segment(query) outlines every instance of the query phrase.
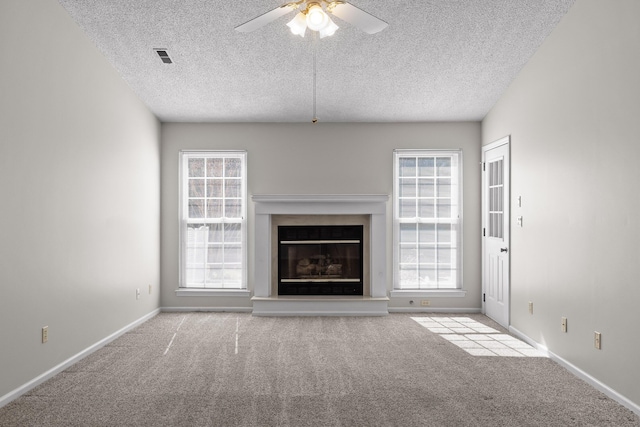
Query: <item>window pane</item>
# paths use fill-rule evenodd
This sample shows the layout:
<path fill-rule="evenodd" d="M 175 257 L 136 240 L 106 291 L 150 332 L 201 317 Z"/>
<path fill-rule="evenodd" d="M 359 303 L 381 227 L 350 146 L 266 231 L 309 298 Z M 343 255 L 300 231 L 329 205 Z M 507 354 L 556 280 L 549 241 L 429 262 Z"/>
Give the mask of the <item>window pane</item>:
<path fill-rule="evenodd" d="M 230 200 L 226 199 L 225 202 L 225 218 L 241 218 L 241 199 L 234 199 Z"/>
<path fill-rule="evenodd" d="M 422 289 L 437 288 L 437 270 L 433 268 L 425 267 L 421 267 L 419 271 L 419 288 Z"/>
<path fill-rule="evenodd" d="M 207 177 L 223 177 L 223 158 L 207 158 Z"/>
<path fill-rule="evenodd" d="M 451 218 L 452 216 L 452 210 L 451 208 L 450 199 L 438 199 L 437 202 L 437 217 L 440 218 Z"/>
<path fill-rule="evenodd" d="M 423 157 L 418 159 L 418 175 L 422 177 L 430 177 L 434 176 L 434 157 Z"/>
<path fill-rule="evenodd" d="M 215 246 L 211 246 L 208 248 L 207 259 L 207 263 L 209 264 L 222 263 L 223 261 L 223 252 L 222 247 L 218 245 L 213 245 Z"/>
<path fill-rule="evenodd" d="M 437 252 L 438 258 L 438 263 L 441 264 L 455 264 L 454 255 L 454 250 L 450 248 L 438 248 Z"/>
<path fill-rule="evenodd" d="M 241 224 L 224 224 L 224 238 L 225 242 L 241 242 L 242 238 L 241 229 Z"/>
<path fill-rule="evenodd" d="M 400 218 L 416 218 L 416 203 L 415 199 L 402 199 L 400 201 L 399 214 Z"/>
<path fill-rule="evenodd" d="M 222 224 L 212 224 L 210 225 L 209 236 L 209 243 L 221 243 L 222 241 Z"/>
<path fill-rule="evenodd" d="M 241 180 L 239 179 L 229 179 L 225 181 L 225 197 L 240 197 L 241 195 Z"/>
<path fill-rule="evenodd" d="M 440 289 L 447 288 L 456 288 L 455 277 L 455 270 L 440 268 L 438 271 L 438 286 Z"/>
<path fill-rule="evenodd" d="M 195 285 L 199 285 L 204 286 L 205 268 L 186 268 L 186 279 L 188 284 Z"/>
<path fill-rule="evenodd" d="M 451 179 L 449 178 L 441 178 L 437 180 L 438 192 L 438 197 L 451 197 Z"/>
<path fill-rule="evenodd" d="M 242 259 L 241 252 L 241 247 L 237 245 L 225 245 L 224 250 L 224 259 L 225 263 L 240 263 Z"/>
<path fill-rule="evenodd" d="M 189 218 L 204 218 L 204 200 L 200 199 L 198 200 L 194 199 L 190 199 L 188 203 L 189 205 Z"/>
<path fill-rule="evenodd" d="M 412 247 L 401 247 L 400 250 L 400 256 L 399 261 L 402 263 L 413 263 L 413 264 L 417 263 L 417 250 L 416 248 L 411 246 Z"/>
<path fill-rule="evenodd" d="M 452 238 L 451 225 L 447 224 L 439 224 L 437 227 L 437 235 L 438 243 L 441 244 L 451 244 L 453 243 Z"/>
<path fill-rule="evenodd" d="M 400 235 L 399 237 L 400 243 L 409 243 L 416 242 L 416 224 L 400 224 Z"/>
<path fill-rule="evenodd" d="M 207 199 L 207 218 L 221 218 L 222 216 L 222 200 L 220 199 Z"/>
<path fill-rule="evenodd" d="M 222 287 L 223 283 L 223 275 L 224 269 L 221 267 L 210 267 L 206 269 L 207 287 L 214 288 L 218 288 Z"/>
<path fill-rule="evenodd" d="M 447 177 L 451 176 L 451 158 L 449 157 L 438 157 L 436 161 L 437 171 L 437 175 L 440 177 Z"/>
<path fill-rule="evenodd" d="M 419 242 L 422 243 L 435 243 L 435 235 L 436 237 L 435 228 L 435 224 L 418 224 Z"/>
<path fill-rule="evenodd" d="M 421 248 L 419 251 L 419 260 L 420 264 L 435 264 L 436 262 L 436 249 L 432 247 L 428 248 Z"/>
<path fill-rule="evenodd" d="M 187 230 L 187 240 L 186 244 L 187 248 L 186 259 L 187 265 L 191 267 L 199 267 L 203 266 L 205 262 L 204 251 L 208 229 L 206 226 L 198 224 L 190 224 Z"/>
<path fill-rule="evenodd" d="M 419 205 L 418 210 L 419 208 L 418 216 L 421 218 L 435 218 L 435 214 L 434 199 L 421 199 L 418 201 Z"/>
<path fill-rule="evenodd" d="M 224 177 L 241 177 L 241 159 L 237 158 L 226 158 L 225 161 L 225 172 Z"/>
<path fill-rule="evenodd" d="M 400 278 L 401 288 L 408 289 L 418 289 L 419 285 L 418 274 L 417 270 L 415 266 L 400 266 Z"/>
<path fill-rule="evenodd" d="M 210 197 L 221 197 L 223 196 L 222 191 L 222 179 L 208 179 L 207 182 L 207 196 Z"/>
<path fill-rule="evenodd" d="M 399 189 L 400 197 L 416 197 L 416 180 L 411 178 L 404 178 L 400 180 Z"/>
<path fill-rule="evenodd" d="M 242 269 L 238 266 L 229 266 L 225 268 L 223 275 L 224 287 L 230 287 L 237 288 L 241 285 L 242 281 Z"/>
<path fill-rule="evenodd" d="M 416 177 L 416 158 L 399 158 L 399 176 L 404 177 Z"/>
<path fill-rule="evenodd" d="M 188 177 L 204 177 L 204 158 L 189 158 L 188 161 Z"/>
<path fill-rule="evenodd" d="M 419 197 L 434 197 L 435 193 L 434 180 L 432 179 L 419 179 L 418 182 L 418 193 Z"/>
<path fill-rule="evenodd" d="M 204 197 L 204 180 L 202 179 L 189 179 L 189 197 Z"/>

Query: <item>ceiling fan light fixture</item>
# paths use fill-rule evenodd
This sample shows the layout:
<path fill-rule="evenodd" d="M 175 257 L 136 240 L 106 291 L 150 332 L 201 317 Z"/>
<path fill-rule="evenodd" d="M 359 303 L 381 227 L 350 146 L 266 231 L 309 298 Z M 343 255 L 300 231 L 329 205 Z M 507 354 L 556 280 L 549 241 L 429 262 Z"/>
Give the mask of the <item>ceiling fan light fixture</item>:
<path fill-rule="evenodd" d="M 299 35 L 302 37 L 304 37 L 307 27 L 307 22 L 306 17 L 304 13 L 300 12 L 287 24 L 294 35 Z"/>
<path fill-rule="evenodd" d="M 330 19 L 321 6 L 317 3 L 312 3 L 307 6 L 306 20 L 306 24 L 308 28 L 314 31 L 319 31 L 323 29 L 329 25 Z"/>
<path fill-rule="evenodd" d="M 321 39 L 322 38 L 333 35 L 339 27 L 336 23 L 329 18 L 329 24 L 325 27 L 319 31 L 319 35 Z"/>

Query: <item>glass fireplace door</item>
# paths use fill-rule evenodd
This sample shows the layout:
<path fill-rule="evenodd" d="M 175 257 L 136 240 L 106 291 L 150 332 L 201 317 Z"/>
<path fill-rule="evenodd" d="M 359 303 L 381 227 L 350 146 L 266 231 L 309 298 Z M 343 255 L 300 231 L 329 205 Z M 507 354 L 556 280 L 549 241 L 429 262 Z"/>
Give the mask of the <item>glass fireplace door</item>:
<path fill-rule="evenodd" d="M 362 264 L 363 249 L 362 242 L 363 226 L 279 226 L 278 231 L 278 295 L 363 295 Z"/>

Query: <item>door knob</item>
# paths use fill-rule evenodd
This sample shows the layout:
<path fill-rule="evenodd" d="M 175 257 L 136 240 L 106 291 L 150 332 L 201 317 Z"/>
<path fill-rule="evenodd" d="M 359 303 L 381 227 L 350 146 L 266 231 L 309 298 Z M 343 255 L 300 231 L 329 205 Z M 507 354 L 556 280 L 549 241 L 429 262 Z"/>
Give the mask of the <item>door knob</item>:
<path fill-rule="evenodd" d="M 502 248 L 501 247 L 500 252 L 508 252 L 508 248 Z"/>

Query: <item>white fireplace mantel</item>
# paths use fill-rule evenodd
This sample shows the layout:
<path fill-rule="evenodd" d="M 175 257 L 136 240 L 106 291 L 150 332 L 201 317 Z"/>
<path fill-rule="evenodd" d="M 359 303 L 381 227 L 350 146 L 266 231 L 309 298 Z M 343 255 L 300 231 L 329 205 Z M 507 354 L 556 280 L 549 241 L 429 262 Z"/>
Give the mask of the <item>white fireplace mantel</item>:
<path fill-rule="evenodd" d="M 386 239 L 388 195 L 272 195 L 253 195 L 252 200 L 255 205 L 255 232 L 254 285 L 253 312 L 257 315 L 267 315 L 338 314 L 387 314 L 386 256 L 387 248 Z M 309 297 L 301 298 L 280 297 L 272 295 L 271 276 L 272 255 L 271 248 L 271 215 L 370 215 L 370 294 L 359 298 L 347 297 L 338 300 Z M 304 307 L 306 301 L 314 309 L 305 314 Z M 267 305 L 277 307 L 277 312 L 269 312 Z M 371 304 L 373 310 L 360 308 Z M 344 304 L 350 301 L 354 304 Z"/>

